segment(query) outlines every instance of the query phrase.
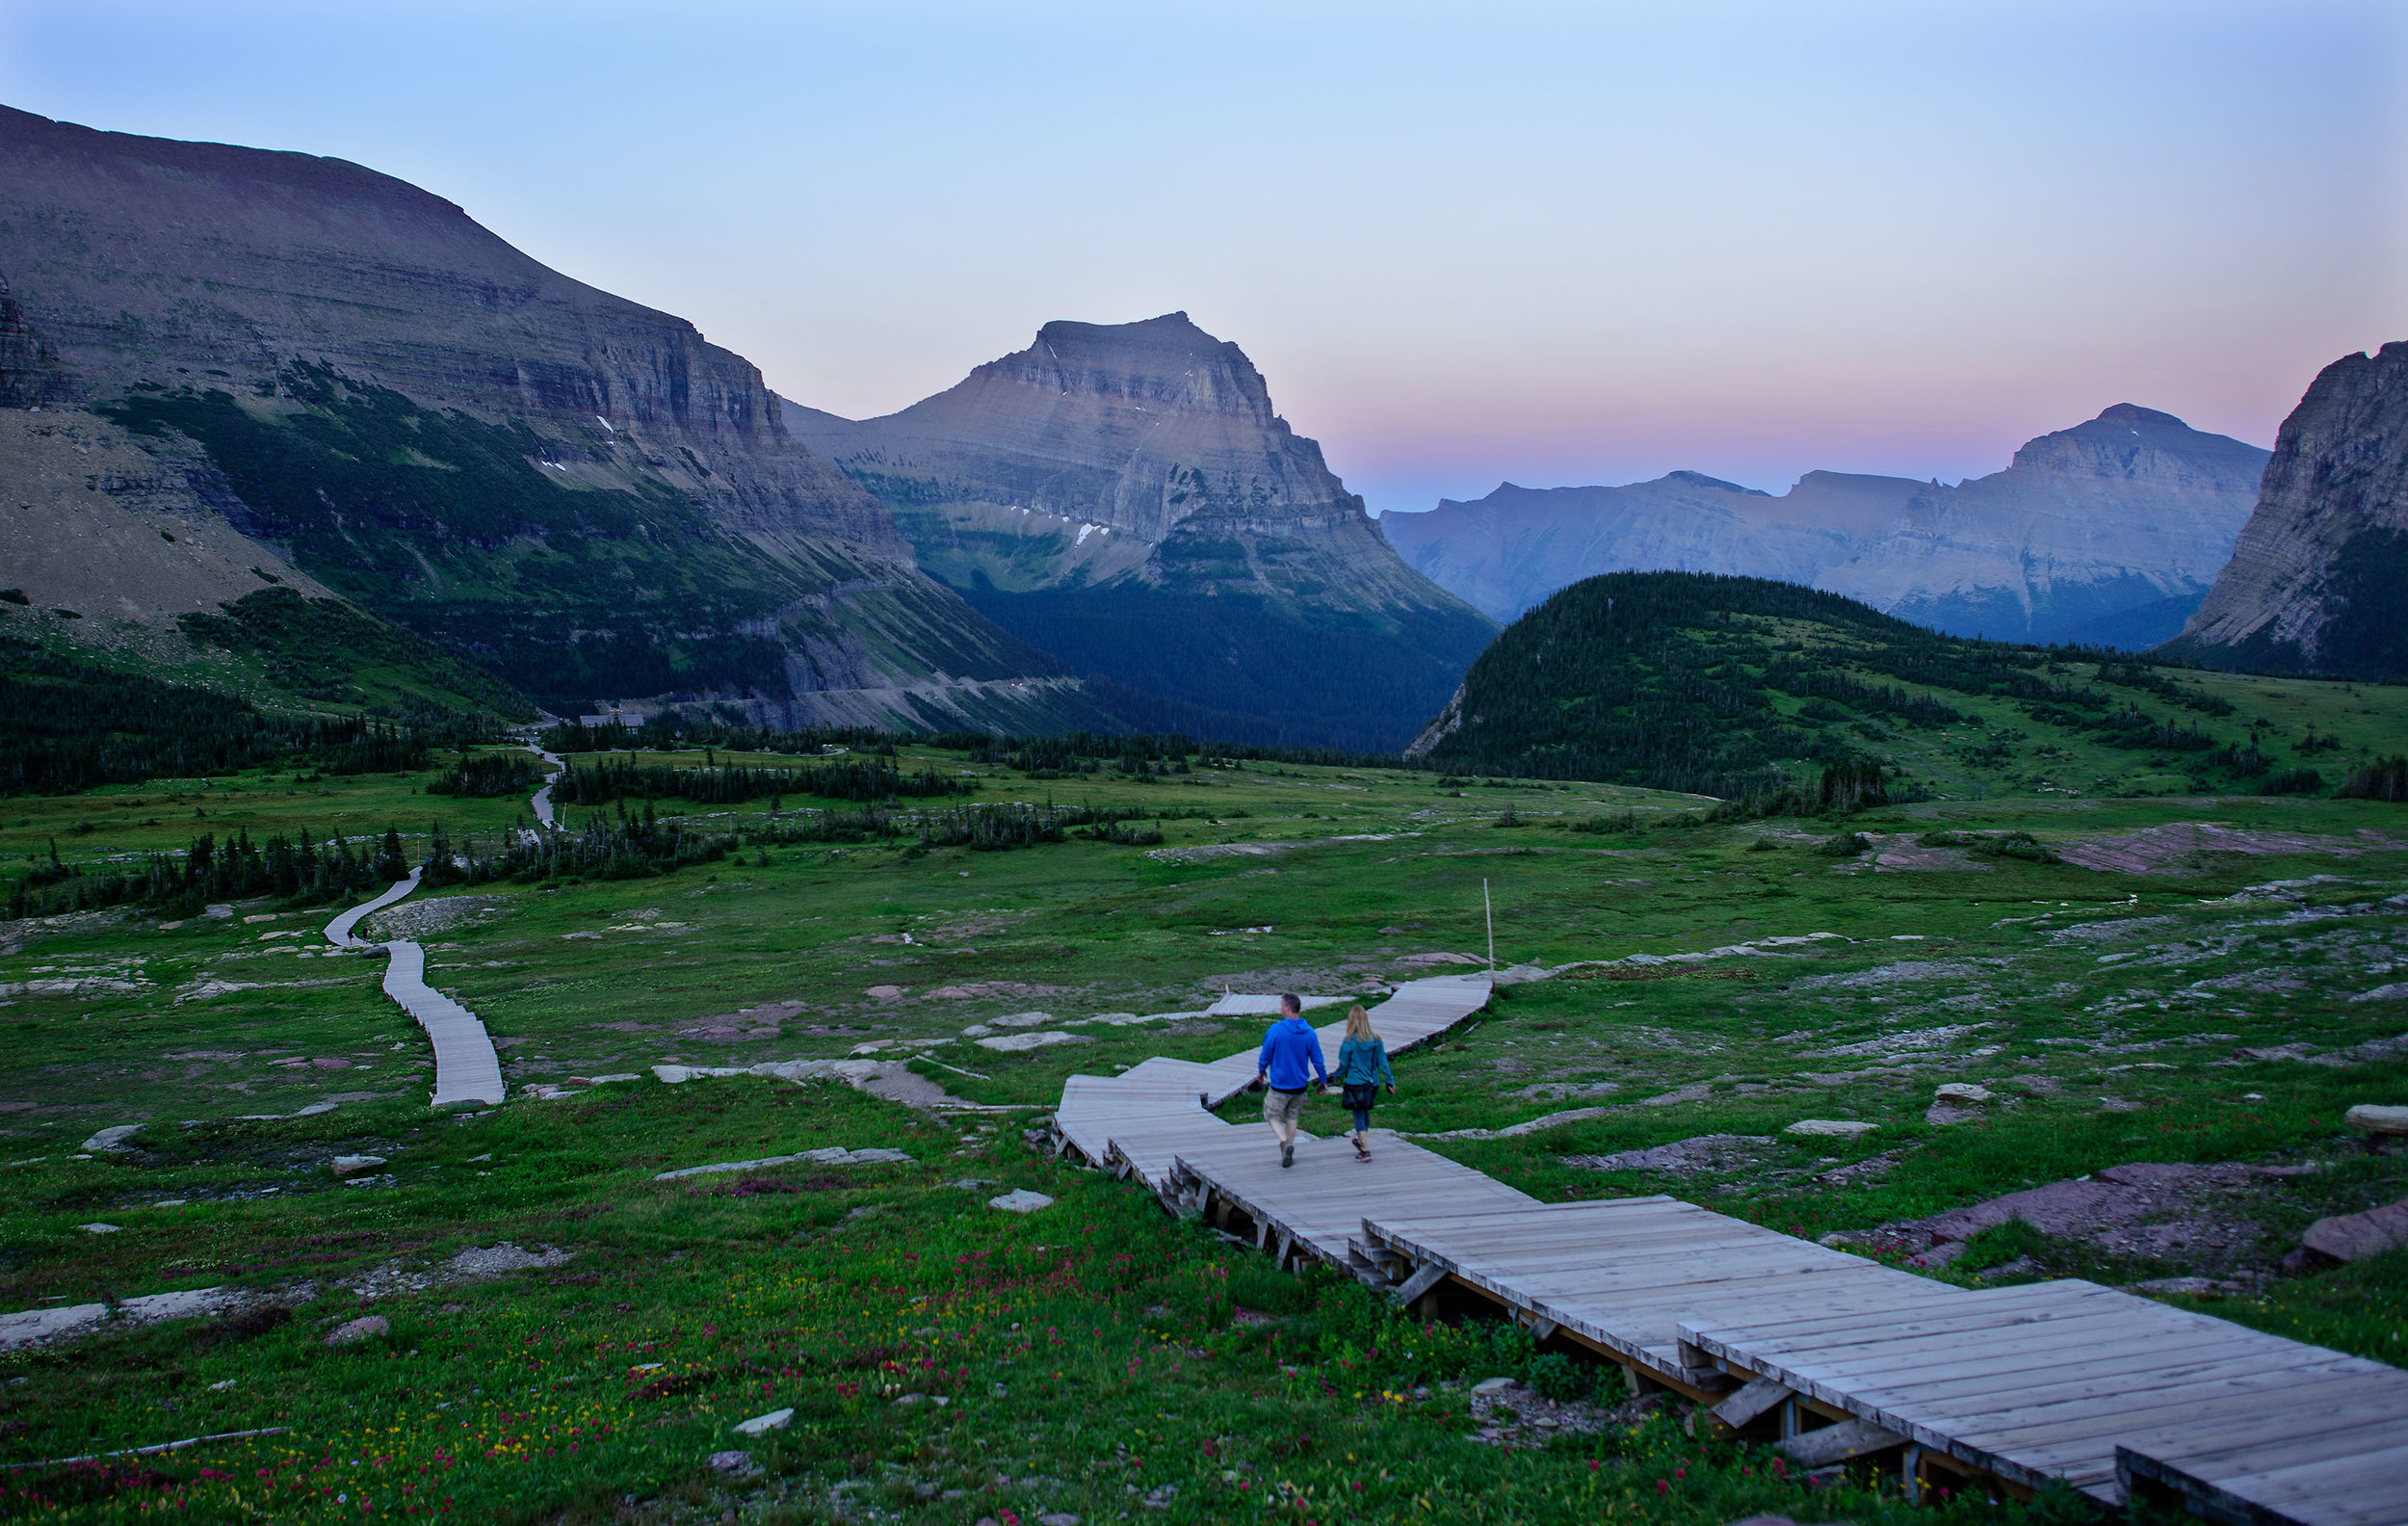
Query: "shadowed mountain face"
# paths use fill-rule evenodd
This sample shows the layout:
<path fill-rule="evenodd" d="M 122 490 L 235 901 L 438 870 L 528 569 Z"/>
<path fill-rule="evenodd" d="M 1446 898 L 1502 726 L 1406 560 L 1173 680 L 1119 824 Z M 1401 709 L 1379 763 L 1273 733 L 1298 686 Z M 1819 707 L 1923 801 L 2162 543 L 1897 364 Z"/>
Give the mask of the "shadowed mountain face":
<path fill-rule="evenodd" d="M 2370 679 L 2408 677 L 2408 342 L 2393 342 L 2374 355 L 2347 355 L 2320 372 L 2281 429 L 2257 507 L 2239 536 L 2233 558 L 2182 633 L 2164 650 L 2209 663 L 2278 670 L 2307 670 Z"/>
<path fill-rule="evenodd" d="M 531 260 L 437 197 L 342 160 L 102 133 L 0 108 L 0 269 L 13 300 L 0 307 L 0 391 L 26 404 L 71 392 L 174 467 L 231 530 L 274 550 L 331 591 L 430 638 L 557 708 L 606 698 L 720 698 L 774 720 L 1003 720 L 1025 725 L 1095 715 L 1049 660 L 1005 634 L 911 565 L 909 550 L 877 502 L 787 434 L 756 369 L 677 319 L 586 286 Z"/>
<path fill-rule="evenodd" d="M 2172 633 L 2206 591 L 2249 512 L 2267 453 L 2238 440 L 2195 431 L 2163 412 L 2119 404 L 2090 422 L 2028 442 L 2005 471 L 1950 487 L 1893 477 L 1811 472 L 1780 498 L 1686 471 L 1631 487 L 1528 489 L 1506 485 L 1477 502 L 1445 501 L 1431 513 L 1385 515 L 1379 526 L 1414 566 L 1492 615 L 1508 619 L 1579 578 L 1609 570 L 1692 570 L 1781 579 L 1843 593 L 1884 611 L 1955 634 L 2144 646 Z"/>
<path fill-rule="evenodd" d="M 978 368 L 959 384 L 893 415 L 855 423 L 787 402 L 786 426 L 888 505 L 925 569 L 947 581 L 1006 628 L 1098 679 L 1113 706 L 1138 724 L 1187 727 L 1228 738 L 1397 748 L 1447 696 L 1495 626 L 1403 564 L 1323 460 L 1319 446 L 1275 415 L 1264 379 L 1243 353 L 1176 313 L 1127 326 L 1048 323 L 1030 348 Z"/>

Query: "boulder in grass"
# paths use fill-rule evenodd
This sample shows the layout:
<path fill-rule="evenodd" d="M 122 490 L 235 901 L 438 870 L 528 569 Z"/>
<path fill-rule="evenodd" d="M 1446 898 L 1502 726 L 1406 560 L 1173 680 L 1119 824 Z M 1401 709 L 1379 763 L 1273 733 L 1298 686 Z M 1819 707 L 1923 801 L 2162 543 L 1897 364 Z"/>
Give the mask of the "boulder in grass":
<path fill-rule="evenodd" d="M 786 1429 L 791 1423 L 795 1410 L 791 1408 L 784 1408 L 736 1423 L 733 1429 L 738 1433 L 749 1436 L 758 1436 Z"/>
<path fill-rule="evenodd" d="M 130 1147 L 124 1142 L 140 1131 L 142 1123 L 111 1126 L 100 1130 L 82 1144 L 81 1149 L 92 1152 L 118 1152 Z"/>
<path fill-rule="evenodd" d="M 2377 1138 L 2408 1136 L 2408 1106 L 2359 1104 L 2349 1108 L 2344 1115 L 2344 1122 L 2350 1127 L 2368 1136 L 2370 1143 Z"/>
<path fill-rule="evenodd" d="M 339 1327 L 326 1337 L 325 1344 L 330 1347 L 348 1346 L 390 1335 L 389 1322 L 383 1316 L 372 1315 L 352 1320 Z"/>
<path fill-rule="evenodd" d="M 1952 1082 L 1940 1085 L 1936 1090 L 1935 1099 L 1948 1102 L 1979 1104 L 1991 1101 L 1994 1094 L 1986 1088 L 1973 1083 Z"/>
<path fill-rule="evenodd" d="M 2340 1262 L 2351 1262 L 2408 1246 L 2408 1198 L 2360 1213 L 2317 1220 L 2301 1238 L 2305 1248 Z"/>
<path fill-rule="evenodd" d="M 1096 1041 L 1089 1037 L 1054 1030 L 1041 1030 L 982 1038 L 973 1040 L 981 1047 L 1001 1052 L 1017 1052 L 1062 1044 L 1085 1044 Z"/>
<path fill-rule="evenodd" d="M 1016 1190 L 988 1199 L 989 1206 L 1003 1211 L 1025 1214 L 1034 1212 L 1052 1205 L 1055 1199 L 1048 1196 L 1025 1189 Z"/>
<path fill-rule="evenodd" d="M 1879 1126 L 1873 1123 L 1855 1120 L 1801 1119 L 1789 1125 L 1782 1130 L 1785 1135 L 1806 1137 L 1829 1137 L 1852 1139 L 1872 1131 Z"/>
<path fill-rule="evenodd" d="M 333 1158 L 331 1165 L 333 1173 L 338 1179 L 372 1171 L 387 1164 L 386 1158 L 373 1155 L 338 1155 Z"/>

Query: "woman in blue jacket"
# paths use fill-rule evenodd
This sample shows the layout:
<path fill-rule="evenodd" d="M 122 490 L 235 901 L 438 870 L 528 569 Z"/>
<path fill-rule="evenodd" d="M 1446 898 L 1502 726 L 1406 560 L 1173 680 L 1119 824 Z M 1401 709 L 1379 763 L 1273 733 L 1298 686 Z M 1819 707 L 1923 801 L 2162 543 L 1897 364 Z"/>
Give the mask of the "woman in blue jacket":
<path fill-rule="evenodd" d="M 1393 1095 L 1396 1086 L 1383 1043 L 1373 1029 L 1366 1010 L 1358 1004 L 1349 1010 L 1345 1037 L 1337 1055 L 1334 1078 L 1344 1088 L 1344 1101 L 1352 1114 L 1357 1160 L 1367 1162 L 1371 1159 L 1366 1138 L 1370 1125 L 1370 1116 L 1382 1083 Z"/>

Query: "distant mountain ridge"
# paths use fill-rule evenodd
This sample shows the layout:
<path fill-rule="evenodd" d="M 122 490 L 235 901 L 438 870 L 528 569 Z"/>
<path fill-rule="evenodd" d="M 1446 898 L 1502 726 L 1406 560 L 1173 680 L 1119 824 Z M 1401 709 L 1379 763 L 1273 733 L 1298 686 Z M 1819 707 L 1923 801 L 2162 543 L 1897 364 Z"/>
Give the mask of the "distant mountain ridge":
<path fill-rule="evenodd" d="M 2369 679 L 2408 678 L 2408 342 L 2392 342 L 2374 354 L 2349 355 L 2323 368 L 2282 426 L 2256 509 L 2239 535 L 2233 558 L 2180 636 L 2163 648 L 2169 654 L 2225 666 L 2319 671 Z"/>
<path fill-rule="evenodd" d="M 184 511 L 207 513 L 348 599 L 402 624 L 561 710 L 608 698 L 721 701 L 773 720 L 1048 725 L 1099 718 L 1052 661 L 1003 633 L 917 568 L 883 507 L 789 435 L 756 369 L 675 318 L 585 285 L 533 261 L 439 197 L 340 159 L 104 133 L 0 107 L 0 271 L 13 300 L 0 312 L 0 391 L 28 406 L 70 392 L 187 479 Z M 75 511 L 105 520 L 110 504 L 96 497 Z"/>
<path fill-rule="evenodd" d="M 1178 312 L 1132 324 L 1047 323 L 1027 349 L 977 367 L 958 384 L 887 417 L 853 422 L 787 401 L 786 428 L 886 504 L 927 569 L 1015 635 L 1116 689 L 1115 707 L 1235 739 L 1397 748 L 1447 695 L 1495 625 L 1402 563 L 1310 440 L 1276 414 L 1264 377 L 1237 345 L 1214 337 Z"/>
<path fill-rule="evenodd" d="M 1895 477 L 1813 471 L 1778 498 L 1688 471 L 1621 487 L 1500 488 L 1479 501 L 1443 500 L 1435 512 L 1384 514 L 1379 526 L 1411 564 L 1495 618 L 1509 619 L 1580 578 L 1613 570 L 1689 570 L 1768 578 L 1824 589 L 1952 634 L 2144 646 L 2171 635 L 2208 589 L 2249 513 L 2269 453 L 2240 441 L 2193 430 L 2172 415 L 2128 404 L 2106 408 L 2095 420 L 2028 441 L 2004 471 L 1951 486 Z"/>

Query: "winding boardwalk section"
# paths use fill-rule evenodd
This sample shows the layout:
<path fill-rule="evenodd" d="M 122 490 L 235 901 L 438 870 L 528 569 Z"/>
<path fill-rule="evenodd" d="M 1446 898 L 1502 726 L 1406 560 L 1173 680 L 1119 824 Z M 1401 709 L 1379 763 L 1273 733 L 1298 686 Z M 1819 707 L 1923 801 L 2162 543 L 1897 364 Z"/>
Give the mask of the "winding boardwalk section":
<path fill-rule="evenodd" d="M 431 1107 L 464 1102 L 499 1103 L 506 1095 L 496 1051 L 484 1027 L 472 1012 L 429 987 L 424 980 L 425 952 L 415 941 L 394 940 L 382 944 L 390 959 L 383 982 L 384 993 L 413 1017 L 427 1033 L 433 1048 L 436 1075 Z M 364 917 L 399 901 L 419 887 L 424 870 L 416 870 L 376 898 L 338 915 L 324 930 L 327 942 L 358 950 L 375 946 L 353 935 L 353 929 Z"/>
<path fill-rule="evenodd" d="M 1208 1065 L 1153 1058 L 1115 1077 L 1070 1077 L 1055 1118 L 1057 1147 L 1151 1188 L 1172 1211 L 1203 1217 L 1291 1265 L 1317 1259 L 1433 1315 L 1445 1306 L 1488 1306 L 1526 1326 L 1537 1340 L 1613 1360 L 1632 1391 L 1673 1390 L 1703 1405 L 1698 1423 L 1780 1446 L 1801 1468 L 1873 1467 L 1895 1475 L 1915 1497 L 1930 1487 L 1981 1487 L 2021 1496 L 2059 1480 L 2107 1505 L 2150 1498 L 2232 1526 L 2408 1526 L 2408 1371 L 2266 1334 L 2077 1279 L 1989 1289 L 1963 1289 L 1796 1239 L 1664 1196 L 1548 1204 L 1379 1129 L 1372 1161 L 1358 1164 L 1345 1140 L 1299 1137 L 1295 1168 L 1282 1169 L 1266 1128 L 1222 1122 L 1209 1111 L 1252 1084 L 1251 1050 Z M 1373 1013 L 1393 1053 L 1443 1035 L 1484 1006 L 1491 983 L 1479 975 L 1410 983 Z M 1332 1053 L 1343 1024 L 1320 1030 Z"/>
<path fill-rule="evenodd" d="M 530 742 L 529 750 L 535 751 L 540 760 L 552 766 L 555 772 L 532 796 L 530 802 L 531 809 L 541 829 L 556 829 L 560 827 L 552 798 L 553 784 L 565 765 L 561 757 Z"/>

